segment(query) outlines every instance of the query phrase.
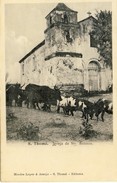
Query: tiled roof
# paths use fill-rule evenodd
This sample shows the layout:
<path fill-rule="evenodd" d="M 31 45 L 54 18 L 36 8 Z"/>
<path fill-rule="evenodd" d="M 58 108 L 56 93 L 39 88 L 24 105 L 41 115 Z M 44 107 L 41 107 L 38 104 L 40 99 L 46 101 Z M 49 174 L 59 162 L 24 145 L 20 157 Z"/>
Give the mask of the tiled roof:
<path fill-rule="evenodd" d="M 57 10 L 58 11 L 69 11 L 77 13 L 77 11 L 75 11 L 66 6 L 64 3 L 58 3 L 57 5 L 46 17 L 51 13 L 52 13 L 52 12 Z"/>
<path fill-rule="evenodd" d="M 75 12 L 75 11 L 69 8 L 63 3 L 58 3 L 58 4 L 54 9 L 54 10 L 63 11 L 70 11 Z"/>

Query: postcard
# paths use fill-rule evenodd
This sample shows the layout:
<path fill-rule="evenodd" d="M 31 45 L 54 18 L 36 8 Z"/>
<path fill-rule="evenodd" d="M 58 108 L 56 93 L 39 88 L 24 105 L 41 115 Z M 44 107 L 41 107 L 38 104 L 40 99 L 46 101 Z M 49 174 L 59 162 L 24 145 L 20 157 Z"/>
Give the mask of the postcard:
<path fill-rule="evenodd" d="M 116 97 L 117 88 L 116 79 L 116 74 L 117 66 L 116 62 L 117 28 L 117 5 L 116 1 L 109 0 L 71 1 L 60 1 L 20 0 L 1 0 L 1 27 L 0 31 L 1 41 L 1 79 L 1 110 L 1 181 L 16 182 L 31 182 L 50 182 L 55 182 L 104 181 L 117 181 L 117 150 Z"/>

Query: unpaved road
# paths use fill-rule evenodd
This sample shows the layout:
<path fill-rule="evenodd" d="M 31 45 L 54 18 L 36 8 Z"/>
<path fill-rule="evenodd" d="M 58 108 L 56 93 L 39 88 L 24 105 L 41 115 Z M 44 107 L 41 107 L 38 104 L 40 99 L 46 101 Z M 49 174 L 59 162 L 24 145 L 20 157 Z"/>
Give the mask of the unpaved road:
<path fill-rule="evenodd" d="M 40 111 L 37 109 L 28 109 L 25 107 L 19 108 L 21 107 L 8 107 L 6 108 L 7 120 L 6 119 L 7 127 L 7 140 L 12 141 L 27 141 L 32 139 L 22 139 L 21 136 L 17 135 L 18 131 L 22 126 L 26 126 L 30 125 L 31 122 L 33 126 L 35 126 L 39 127 L 38 140 L 40 142 L 48 142 L 56 143 L 54 142 L 72 141 L 80 143 L 79 142 L 83 141 L 100 142 L 98 141 L 105 142 L 111 142 L 113 137 L 113 116 L 106 113 L 104 117 L 106 121 L 102 122 L 100 119 L 97 123 L 95 115 L 93 119 L 94 120 L 90 120 L 90 124 L 92 124 L 93 129 L 96 133 L 91 137 L 87 139 L 88 138 L 84 138 L 79 132 L 80 126 L 82 126 L 83 119 L 81 117 L 81 112 L 78 111 L 74 112 L 74 116 L 65 116 L 62 111 L 58 115 L 56 112 L 56 108 L 54 105 L 52 108 L 52 112 L 48 112 Z M 89 98 L 90 101 L 95 101 L 102 97 L 106 99 L 112 99 L 112 94 L 105 94 Z M 13 117 L 8 115 L 12 113 L 13 113 Z"/>

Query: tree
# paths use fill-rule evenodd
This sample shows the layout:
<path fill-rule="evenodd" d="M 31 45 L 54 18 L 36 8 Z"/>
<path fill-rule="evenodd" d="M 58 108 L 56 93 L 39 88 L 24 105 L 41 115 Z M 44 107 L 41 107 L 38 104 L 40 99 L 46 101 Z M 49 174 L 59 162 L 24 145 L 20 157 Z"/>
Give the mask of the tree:
<path fill-rule="evenodd" d="M 97 48 L 98 52 L 104 61 L 106 66 L 110 66 L 112 69 L 112 12 L 110 11 L 104 10 L 106 11 L 101 11 L 96 13 L 96 17 L 97 21 L 94 24 L 94 28 L 92 33 L 97 45 Z"/>

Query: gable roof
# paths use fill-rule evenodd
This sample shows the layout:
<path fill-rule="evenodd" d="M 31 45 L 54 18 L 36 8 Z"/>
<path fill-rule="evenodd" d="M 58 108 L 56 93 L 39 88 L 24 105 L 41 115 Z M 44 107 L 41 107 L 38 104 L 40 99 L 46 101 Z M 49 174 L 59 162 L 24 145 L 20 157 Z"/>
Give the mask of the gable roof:
<path fill-rule="evenodd" d="M 27 54 L 18 62 L 21 63 L 22 62 L 34 52 L 45 44 L 45 40 L 44 40 L 35 47 Z"/>
<path fill-rule="evenodd" d="M 93 16 L 90 16 L 78 22 L 78 24 L 82 22 L 89 20 L 87 19 L 91 19 L 96 22 L 97 22 L 97 18 L 96 20 Z"/>
<path fill-rule="evenodd" d="M 77 12 L 73 10 L 68 7 L 63 3 L 58 3 L 58 4 L 55 8 L 55 10 L 62 11 L 60 10 L 64 11 L 68 11 Z"/>

